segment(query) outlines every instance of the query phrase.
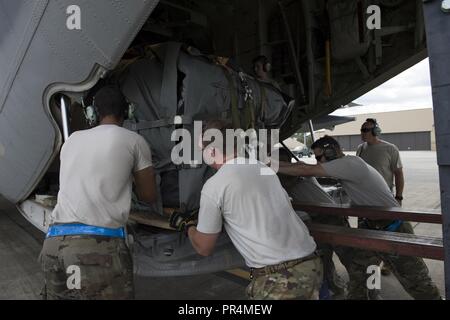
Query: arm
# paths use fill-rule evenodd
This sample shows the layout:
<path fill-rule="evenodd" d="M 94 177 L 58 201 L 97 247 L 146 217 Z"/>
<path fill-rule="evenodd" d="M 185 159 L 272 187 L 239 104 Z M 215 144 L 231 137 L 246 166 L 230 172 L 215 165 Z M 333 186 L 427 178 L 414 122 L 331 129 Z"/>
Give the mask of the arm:
<path fill-rule="evenodd" d="M 223 226 L 223 218 L 222 211 L 217 204 L 217 196 L 209 196 L 208 191 L 202 190 L 200 201 L 200 207 L 198 215 L 198 221 L 197 226 L 188 226 L 187 233 L 192 245 L 197 253 L 203 256 L 208 256 L 212 253 Z M 204 188 L 209 189 L 205 185 Z"/>
<path fill-rule="evenodd" d="M 188 229 L 188 235 L 190 239 L 191 243 L 195 250 L 198 254 L 204 256 L 208 256 L 212 253 L 220 233 L 210 234 L 203 233 L 198 231 L 195 226 Z"/>
<path fill-rule="evenodd" d="M 391 165 L 393 169 L 394 176 L 394 180 L 396 191 L 396 197 L 402 197 L 403 193 L 404 185 L 404 176 L 402 166 L 403 168 L 402 163 L 400 158 L 400 154 L 398 148 L 394 146 L 394 155 L 392 158 L 392 163 Z M 397 200 L 401 206 L 401 200 L 396 199 Z"/>
<path fill-rule="evenodd" d="M 308 165 L 300 163 L 301 164 L 294 164 L 286 165 L 284 162 L 283 166 L 280 161 L 280 163 L 279 172 L 286 175 L 299 176 L 314 176 L 325 177 L 329 176 L 320 164 L 314 165 Z"/>
<path fill-rule="evenodd" d="M 143 137 L 136 135 L 136 142 L 134 146 L 133 153 L 134 158 L 133 173 L 136 194 L 139 200 L 148 203 L 154 203 L 157 199 L 157 192 L 155 174 L 152 164 L 152 158 L 151 151 L 148 144 Z"/>
<path fill-rule="evenodd" d="M 288 167 L 294 165 L 307 165 L 306 163 L 302 161 L 298 161 L 294 163 L 283 161 L 277 161 L 273 159 L 271 159 L 271 162 L 278 164 L 279 167 Z"/>
<path fill-rule="evenodd" d="M 156 191 L 156 183 L 154 170 L 151 166 L 144 169 L 134 172 L 133 177 L 134 175 L 134 182 L 136 187 L 135 191 L 139 200 L 148 203 L 152 203 L 157 200 Z"/>
<path fill-rule="evenodd" d="M 396 192 L 396 197 L 402 197 L 403 193 L 404 185 L 404 176 L 402 168 L 399 168 L 394 171 L 394 175 Z"/>

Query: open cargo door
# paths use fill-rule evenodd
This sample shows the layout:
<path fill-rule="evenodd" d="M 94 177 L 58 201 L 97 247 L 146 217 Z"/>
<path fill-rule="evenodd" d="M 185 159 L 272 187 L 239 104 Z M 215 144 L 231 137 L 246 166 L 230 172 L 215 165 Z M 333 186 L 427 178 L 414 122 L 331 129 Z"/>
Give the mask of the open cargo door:
<path fill-rule="evenodd" d="M 62 140 L 60 131 L 49 110 L 50 99 L 55 93 L 67 91 L 78 92 L 86 90 L 93 86 L 106 71 L 115 67 L 134 38 L 157 4 L 158 0 L 118 0 L 114 1 L 102 0 L 91 1 L 85 0 L 47 0 L 33 1 L 19 0 L 15 1 L 0 0 L 0 194 L 10 201 L 16 203 L 26 198 L 37 184 L 61 146 Z"/>

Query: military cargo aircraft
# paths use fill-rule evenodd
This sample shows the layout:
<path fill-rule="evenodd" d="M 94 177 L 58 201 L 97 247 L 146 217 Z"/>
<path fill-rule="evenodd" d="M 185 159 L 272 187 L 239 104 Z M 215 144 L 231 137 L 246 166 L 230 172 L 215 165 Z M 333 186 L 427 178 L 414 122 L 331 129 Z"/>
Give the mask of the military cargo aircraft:
<path fill-rule="evenodd" d="M 197 207 L 202 183 L 212 174 L 206 166 L 175 166 L 169 156 L 174 143 L 170 138 L 171 131 L 180 127 L 192 130 L 193 121 L 215 118 L 232 119 L 236 127 L 281 128 L 281 138 L 288 137 L 300 129 L 307 121 L 326 115 L 366 93 L 427 57 L 422 1 L 398 0 L 214 0 L 115 0 L 48 0 L 18 1 L 0 0 L 0 195 L 16 205 L 23 215 L 40 230 L 46 231 L 54 197 L 58 190 L 59 151 L 66 137 L 72 132 L 87 128 L 83 116 L 83 104 L 102 83 L 113 82 L 119 85 L 128 99 L 136 103 L 138 122 L 128 123 L 128 127 L 144 136 L 152 148 L 160 181 L 161 198 L 157 208 L 146 208 L 164 217 L 164 207 L 192 210 Z M 224 235 L 215 254 L 207 258 L 197 257 L 186 238 L 175 232 L 140 227 L 135 234 L 134 248 L 136 273 L 146 276 L 185 275 L 223 270 L 243 265 L 243 261 Z M 272 80 L 279 84 L 258 80 L 253 76 L 252 59 L 260 54 L 269 57 Z"/>

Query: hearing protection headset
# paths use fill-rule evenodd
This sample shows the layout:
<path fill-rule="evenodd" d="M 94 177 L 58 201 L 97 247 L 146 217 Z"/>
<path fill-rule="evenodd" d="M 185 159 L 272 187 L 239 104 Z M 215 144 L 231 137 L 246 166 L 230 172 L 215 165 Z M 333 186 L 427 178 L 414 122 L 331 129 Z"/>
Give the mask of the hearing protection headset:
<path fill-rule="evenodd" d="M 82 99 L 82 103 L 83 111 L 85 118 L 89 125 L 92 126 L 96 124 L 98 116 L 97 117 L 98 113 L 95 106 L 95 97 L 93 97 L 92 100 L 92 104 L 88 106 L 85 105 L 84 99 Z"/>
<path fill-rule="evenodd" d="M 99 115 L 97 107 L 95 103 L 95 96 L 92 97 L 92 102 L 90 105 L 86 106 L 83 98 L 82 101 L 83 112 L 86 120 L 91 127 L 97 124 L 99 120 Z M 127 103 L 127 107 L 123 111 L 123 116 L 124 120 L 135 120 L 136 118 L 135 114 L 136 108 L 135 104 L 131 102 L 121 93 Z M 111 85 L 109 87 L 116 89 L 120 92 L 120 90 L 117 86 Z"/>
<path fill-rule="evenodd" d="M 367 120 L 366 118 L 366 122 L 369 122 L 373 124 L 374 125 L 371 131 L 372 135 L 374 136 L 378 136 L 380 135 L 382 131 L 376 119 L 372 118 L 368 118 Z"/>

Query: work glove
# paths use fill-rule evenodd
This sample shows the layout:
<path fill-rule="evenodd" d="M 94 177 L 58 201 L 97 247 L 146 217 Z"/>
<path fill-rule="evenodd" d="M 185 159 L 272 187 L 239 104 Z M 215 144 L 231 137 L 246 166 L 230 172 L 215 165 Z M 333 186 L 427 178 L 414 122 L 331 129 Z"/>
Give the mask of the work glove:
<path fill-rule="evenodd" d="M 197 225 L 198 215 L 198 211 L 196 211 L 193 215 L 193 211 L 184 212 L 180 212 L 174 211 L 171 215 L 169 220 L 169 224 L 170 226 L 178 231 L 185 232 L 187 232 L 189 226 L 193 226 Z"/>

